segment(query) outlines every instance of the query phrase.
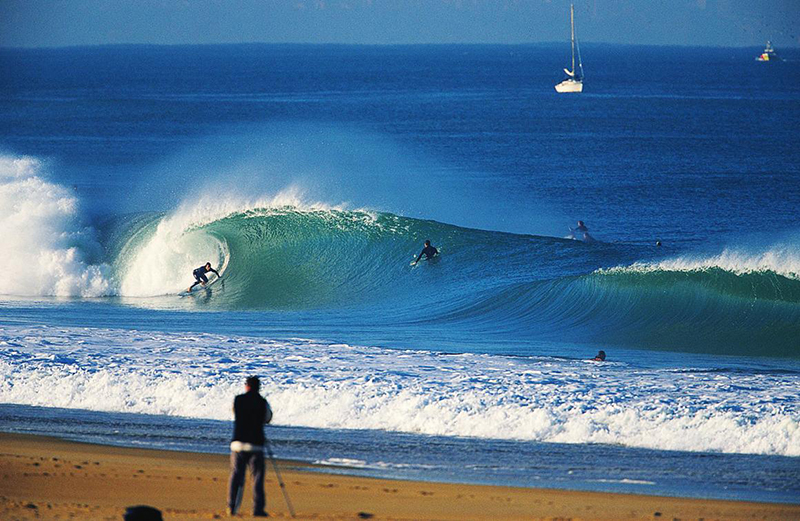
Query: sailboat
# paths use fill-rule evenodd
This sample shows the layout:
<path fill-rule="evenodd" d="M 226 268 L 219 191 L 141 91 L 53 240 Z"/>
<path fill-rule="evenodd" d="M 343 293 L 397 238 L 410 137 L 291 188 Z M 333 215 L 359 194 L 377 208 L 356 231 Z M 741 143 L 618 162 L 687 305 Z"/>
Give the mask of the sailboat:
<path fill-rule="evenodd" d="M 568 77 L 564 80 L 555 86 L 555 90 L 560 93 L 580 93 L 583 89 L 583 70 L 579 47 L 575 36 L 574 17 L 574 4 L 571 4 L 570 10 L 571 30 L 572 60 L 572 66 L 571 71 L 565 68 L 564 71 Z M 578 60 L 576 70 L 576 48 L 577 50 L 577 56 Z"/>

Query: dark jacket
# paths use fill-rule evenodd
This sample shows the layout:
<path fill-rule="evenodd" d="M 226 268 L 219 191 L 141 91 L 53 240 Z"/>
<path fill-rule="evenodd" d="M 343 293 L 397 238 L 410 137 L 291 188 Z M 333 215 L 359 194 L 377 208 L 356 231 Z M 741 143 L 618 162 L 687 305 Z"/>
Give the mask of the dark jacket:
<path fill-rule="evenodd" d="M 252 391 L 235 397 L 234 404 L 234 431 L 232 441 L 238 441 L 260 446 L 264 445 L 265 439 L 263 425 L 271 421 L 272 417 L 272 412 L 267 401 L 257 391 Z"/>
<path fill-rule="evenodd" d="M 418 256 L 415 262 L 418 262 L 424 254 L 426 257 L 426 259 L 431 259 L 438 254 L 438 250 L 434 247 L 430 245 L 425 246 Z"/>

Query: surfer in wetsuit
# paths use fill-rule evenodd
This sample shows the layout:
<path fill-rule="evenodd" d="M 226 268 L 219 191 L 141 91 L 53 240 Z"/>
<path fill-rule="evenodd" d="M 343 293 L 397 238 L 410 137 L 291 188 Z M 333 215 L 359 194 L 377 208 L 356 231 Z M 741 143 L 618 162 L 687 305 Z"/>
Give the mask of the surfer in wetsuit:
<path fill-rule="evenodd" d="M 193 275 L 195 278 L 195 282 L 186 290 L 189 294 L 195 286 L 199 284 L 205 287 L 206 283 L 208 282 L 208 278 L 205 274 L 208 272 L 212 272 L 216 274 L 219 279 L 222 276 L 214 269 L 212 267 L 210 262 L 207 262 L 205 265 L 193 270 Z"/>
<path fill-rule="evenodd" d="M 582 234 L 582 240 L 585 242 L 591 242 L 595 240 L 590 236 L 588 232 L 588 227 L 580 220 L 576 223 L 579 225 L 575 228 L 569 228 L 571 233 L 571 237 L 576 240 L 576 232 Z"/>
<path fill-rule="evenodd" d="M 430 240 L 425 240 L 424 247 L 413 264 L 417 264 L 424 254 L 426 256 L 426 260 L 429 260 L 439 253 L 437 249 L 431 245 Z"/>

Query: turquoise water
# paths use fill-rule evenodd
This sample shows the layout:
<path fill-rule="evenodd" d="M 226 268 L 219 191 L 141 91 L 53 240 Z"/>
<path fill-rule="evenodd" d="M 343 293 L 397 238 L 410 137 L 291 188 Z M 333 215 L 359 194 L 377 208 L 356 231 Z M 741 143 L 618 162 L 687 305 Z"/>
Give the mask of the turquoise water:
<path fill-rule="evenodd" d="M 586 45 L 587 91 L 578 97 L 556 95 L 563 48 L 546 46 L 246 46 L 194 47 L 133 46 L 0 51 L 0 211 L 5 275 L 0 281 L 0 429 L 39 432 L 87 422 L 98 429 L 63 431 L 71 437 L 116 442 L 106 428 L 117 414 L 141 415 L 145 424 L 169 430 L 184 420 L 198 432 L 178 448 L 210 450 L 202 432 L 207 421 L 221 429 L 244 375 L 260 373 L 276 413 L 275 438 L 299 459 L 327 462 L 356 461 L 380 475 L 605 490 L 637 490 L 646 481 L 646 493 L 790 501 L 797 498 L 800 437 L 800 230 L 796 222 L 800 185 L 798 61 L 766 65 L 752 60 L 760 49 L 707 49 L 699 56 L 684 49 Z M 489 471 L 498 449 L 552 455 L 546 474 L 521 465 Z M 481 465 L 422 449 L 398 455 L 386 448 L 399 435 L 420 446 L 474 447 Z M 624 453 L 627 463 L 607 476 L 576 477 L 568 462 L 600 449 L 602 470 Z M 224 279 L 186 298 L 177 295 L 192 282 L 191 270 L 210 260 Z M 685 486 L 684 471 L 656 472 L 654 462 L 675 457 L 675 469 L 702 467 L 696 486 Z M 426 238 L 441 250 L 440 258 L 410 265 Z M 573 240 L 568 229 L 585 220 L 593 241 Z M 759 469 L 743 488 L 731 485 L 746 470 Z M 610 356 L 603 365 L 588 360 L 601 348 Z M 49 426 L 30 427 L 31 410 Z M 142 444 L 136 427 L 122 438 Z M 715 478 L 719 464 L 739 470 Z M 414 473 L 398 470 L 413 459 Z"/>

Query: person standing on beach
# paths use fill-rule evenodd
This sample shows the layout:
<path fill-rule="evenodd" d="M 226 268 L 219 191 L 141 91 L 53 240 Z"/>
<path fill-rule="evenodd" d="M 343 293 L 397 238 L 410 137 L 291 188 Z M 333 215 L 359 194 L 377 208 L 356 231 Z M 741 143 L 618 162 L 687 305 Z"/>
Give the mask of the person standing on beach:
<path fill-rule="evenodd" d="M 254 517 L 266 517 L 265 505 L 264 480 L 265 469 L 264 448 L 265 443 L 264 426 L 272 420 L 272 411 L 266 399 L 259 394 L 261 380 L 256 376 L 249 376 L 245 383 L 245 393 L 235 397 L 233 408 L 234 416 L 234 430 L 231 446 L 231 472 L 229 484 L 227 513 L 234 516 L 240 506 L 245 478 L 245 470 L 249 465 L 253 481 Z"/>

